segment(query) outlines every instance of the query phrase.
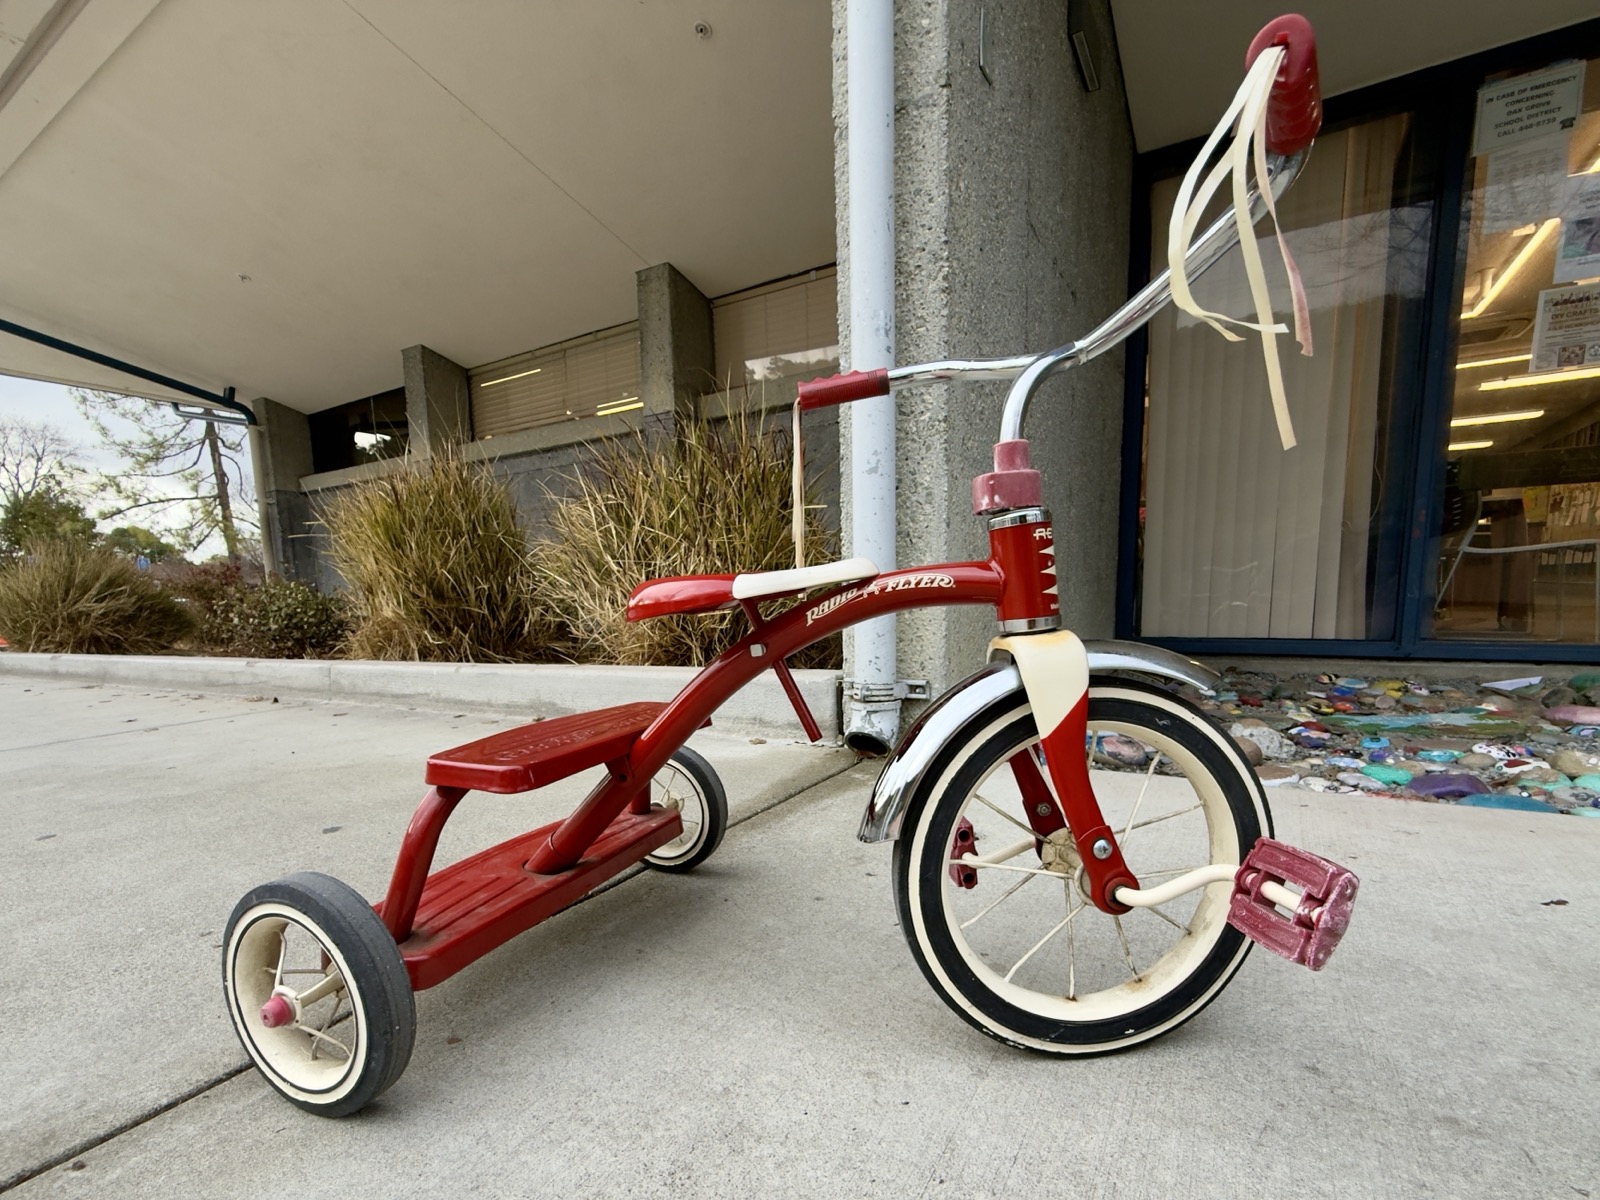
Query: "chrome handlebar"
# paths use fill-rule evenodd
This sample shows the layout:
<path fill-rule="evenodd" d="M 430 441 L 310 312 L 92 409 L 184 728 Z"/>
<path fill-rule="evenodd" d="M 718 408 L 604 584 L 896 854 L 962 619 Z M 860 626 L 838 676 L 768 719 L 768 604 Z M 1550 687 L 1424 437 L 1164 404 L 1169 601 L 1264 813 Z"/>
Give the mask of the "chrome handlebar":
<path fill-rule="evenodd" d="M 1171 298 L 1170 268 L 1162 272 L 1085 337 L 1042 354 L 983 360 L 952 360 L 894 368 L 888 372 L 890 391 L 916 384 L 955 379 L 974 380 L 1014 379 L 1003 411 L 1000 441 L 1020 440 L 1028 408 L 1038 387 L 1056 371 L 1078 366 L 1114 348 L 1151 319 Z M 1220 260 L 1238 240 L 1232 205 L 1191 246 L 1185 258 L 1191 281 Z M 1269 155 L 1268 174 L 1274 197 L 1280 197 L 1298 175 L 1309 154 L 1309 146 L 1289 156 Z M 1248 196 L 1252 220 L 1259 220 L 1267 208 L 1258 186 L 1253 185 Z"/>

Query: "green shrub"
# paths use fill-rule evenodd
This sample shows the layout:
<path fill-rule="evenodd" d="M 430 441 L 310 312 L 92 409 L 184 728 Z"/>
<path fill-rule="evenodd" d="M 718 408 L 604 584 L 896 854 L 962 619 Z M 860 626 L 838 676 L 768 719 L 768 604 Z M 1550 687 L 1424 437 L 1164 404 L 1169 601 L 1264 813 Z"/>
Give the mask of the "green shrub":
<path fill-rule="evenodd" d="M 450 456 L 436 456 L 337 495 L 324 514 L 332 561 L 352 590 L 353 629 L 347 647 L 358 658 L 452 661 L 526 661 L 547 656 L 556 629 L 537 600 L 529 549 L 507 487 L 487 470 Z"/>
<path fill-rule="evenodd" d="M 208 642 L 226 653 L 259 658 L 324 658 L 337 656 L 349 631 L 345 602 L 338 596 L 325 595 L 302 582 L 268 578 L 260 587 L 239 586 L 215 602 L 205 628 Z"/>
<path fill-rule="evenodd" d="M 700 665 L 723 651 L 749 628 L 741 612 L 656 618 L 632 624 L 625 619 L 625 599 L 637 584 L 652 577 L 785 569 L 793 566 L 790 441 L 741 415 L 724 422 L 688 424 L 676 439 L 621 438 L 597 447 L 592 465 L 572 479 L 573 495 L 556 501 L 551 520 L 555 539 L 539 548 L 538 560 L 544 596 L 572 634 L 581 660 L 646 665 Z M 831 537 L 814 511 L 807 514 L 807 562 L 827 561 L 835 551 Z M 834 637 L 795 656 L 795 665 L 837 666 L 840 642 Z"/>
<path fill-rule="evenodd" d="M 0 572 L 0 633 L 16 650 L 56 653 L 150 653 L 168 649 L 193 628 L 193 619 L 171 594 L 118 553 L 75 538 L 31 544 L 21 560 Z"/>

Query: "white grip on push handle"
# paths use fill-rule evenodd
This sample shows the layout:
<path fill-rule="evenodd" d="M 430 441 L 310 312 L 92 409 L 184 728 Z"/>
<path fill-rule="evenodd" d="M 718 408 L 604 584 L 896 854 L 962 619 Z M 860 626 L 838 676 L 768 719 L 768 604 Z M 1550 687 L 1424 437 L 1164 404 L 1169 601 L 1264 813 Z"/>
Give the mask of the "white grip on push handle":
<path fill-rule="evenodd" d="M 1306 18 L 1291 14 L 1270 22 L 1254 39 L 1247 55 L 1247 75 L 1229 107 L 1184 178 L 1176 200 L 1169 229 L 1168 250 L 1172 296 L 1177 307 L 1207 323 L 1229 340 L 1242 340 L 1234 328 L 1257 332 L 1261 337 L 1271 399 L 1281 441 L 1286 450 L 1296 445 L 1275 338 L 1288 330 L 1274 319 L 1263 265 L 1249 215 L 1248 186 L 1252 164 L 1277 237 L 1291 289 L 1295 335 L 1305 356 L 1312 352 L 1308 305 L 1298 270 L 1279 229 L 1267 167 L 1266 153 L 1293 154 L 1308 147 L 1321 126 L 1321 106 L 1314 33 Z M 1253 323 L 1203 308 L 1192 295 L 1185 260 L 1207 205 L 1229 174 L 1242 258 L 1257 318 Z M 1233 140 L 1201 181 L 1202 173 L 1230 132 Z"/>

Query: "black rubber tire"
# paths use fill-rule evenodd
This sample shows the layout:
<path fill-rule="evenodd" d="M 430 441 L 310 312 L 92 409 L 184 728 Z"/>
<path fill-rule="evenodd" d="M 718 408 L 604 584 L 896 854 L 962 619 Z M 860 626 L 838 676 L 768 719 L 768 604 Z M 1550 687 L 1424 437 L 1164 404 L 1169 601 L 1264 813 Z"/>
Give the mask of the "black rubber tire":
<path fill-rule="evenodd" d="M 1245 959 L 1251 943 L 1217 916 L 1216 899 L 1198 899 L 1192 927 L 1204 905 L 1204 929 L 1181 937 L 1144 974 L 1157 978 L 1156 965 L 1170 962 L 1160 993 L 1144 1004 L 1145 982 L 1097 993 L 1112 1000 L 1108 1007 L 1081 1010 L 1106 1014 L 1099 1020 L 1062 1019 L 1062 1013 L 1078 1011 L 1066 994 L 1054 995 L 1013 985 L 971 948 L 944 892 L 949 879 L 948 850 L 969 796 L 1009 757 L 1038 737 L 1026 697 L 1017 692 L 976 715 L 951 740 L 908 802 L 902 833 L 894 848 L 893 883 L 898 916 L 916 962 L 941 998 L 970 1025 L 1005 1043 L 1062 1055 L 1088 1056 L 1125 1050 L 1168 1032 L 1196 1015 L 1217 996 Z M 1121 679 L 1094 681 L 1089 691 L 1090 728 L 1110 724 L 1124 731 L 1138 730 L 1188 761 L 1185 778 L 1200 778 L 1221 793 L 1201 819 L 1209 837 L 1215 829 L 1211 808 L 1225 809 L 1239 855 L 1248 852 L 1260 835 L 1271 832 L 1271 818 L 1259 780 L 1231 740 L 1190 704 L 1159 688 Z M 1090 906 L 1085 920 L 1112 920 Z M 1128 1007 L 1111 1013 L 1118 1000 Z"/>
<path fill-rule="evenodd" d="M 704 862 L 720 845 L 728 826 L 728 808 L 724 788 L 716 772 L 702 756 L 687 747 L 682 747 L 673 754 L 669 761 L 688 777 L 697 794 L 702 814 L 700 826 L 685 845 L 675 848 L 671 842 L 643 860 L 652 869 L 672 873 L 688 872 Z M 662 772 L 671 775 L 670 766 Z"/>
<path fill-rule="evenodd" d="M 373 908 L 353 888 L 323 873 L 302 872 L 256 887 L 240 900 L 229 919 L 224 938 L 223 977 L 225 1000 L 234 1029 L 250 1058 L 270 1084 L 290 1102 L 307 1111 L 329 1117 L 347 1116 L 363 1108 L 400 1078 L 411 1056 L 416 1032 L 415 1000 L 403 959 L 391 935 Z M 317 1040 L 290 1027 L 269 1030 L 260 1017 L 260 1007 L 272 993 L 260 983 L 262 953 L 269 953 L 275 929 L 280 946 L 290 923 L 298 927 L 297 941 L 309 937 L 344 977 L 345 995 L 352 1011 L 345 1035 L 355 1039 L 343 1071 L 315 1065 L 309 1050 Z M 302 1042 L 306 1059 L 298 1057 Z"/>

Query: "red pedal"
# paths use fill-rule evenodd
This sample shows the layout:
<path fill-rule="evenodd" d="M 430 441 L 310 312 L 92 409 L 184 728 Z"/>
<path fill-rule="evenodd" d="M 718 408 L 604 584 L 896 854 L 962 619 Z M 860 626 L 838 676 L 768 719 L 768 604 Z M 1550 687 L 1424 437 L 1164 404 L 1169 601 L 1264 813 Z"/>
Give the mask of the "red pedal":
<path fill-rule="evenodd" d="M 1262 836 L 1245 859 L 1237 873 L 1227 921 L 1249 938 L 1285 958 L 1318 971 L 1324 966 L 1346 932 L 1359 884 L 1358 878 L 1346 867 L 1284 843 Z M 1277 902 L 1262 892 L 1289 883 L 1303 890 L 1292 916 L 1282 913 Z"/>
<path fill-rule="evenodd" d="M 975 829 L 969 820 L 963 817 L 959 822 L 953 839 L 950 855 L 952 859 L 959 860 L 963 855 L 977 852 Z M 978 873 L 976 868 L 954 863 L 948 868 L 950 877 L 958 886 L 967 889 L 975 888 L 978 881 Z"/>

